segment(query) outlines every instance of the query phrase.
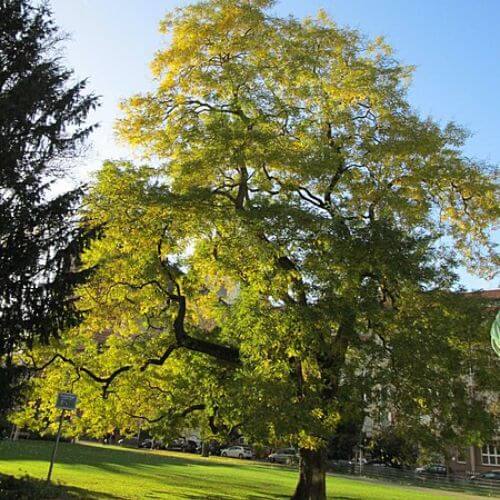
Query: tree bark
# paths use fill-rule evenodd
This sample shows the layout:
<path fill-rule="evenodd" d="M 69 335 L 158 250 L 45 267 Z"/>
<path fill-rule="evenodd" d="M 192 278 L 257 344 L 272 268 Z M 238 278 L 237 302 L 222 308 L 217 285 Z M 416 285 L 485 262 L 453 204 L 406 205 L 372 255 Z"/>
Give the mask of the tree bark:
<path fill-rule="evenodd" d="M 201 455 L 204 457 L 209 457 L 209 449 L 208 442 L 206 441 L 202 441 L 202 450 Z"/>
<path fill-rule="evenodd" d="M 326 471 L 325 462 L 326 454 L 324 449 L 318 450 L 300 449 L 300 472 L 299 481 L 294 494 L 291 500 L 326 500 Z"/>

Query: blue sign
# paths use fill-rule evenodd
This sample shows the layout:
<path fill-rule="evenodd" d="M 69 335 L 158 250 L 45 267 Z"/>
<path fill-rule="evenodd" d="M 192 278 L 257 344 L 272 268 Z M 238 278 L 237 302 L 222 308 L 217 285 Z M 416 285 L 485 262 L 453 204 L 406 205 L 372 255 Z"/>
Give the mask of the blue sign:
<path fill-rule="evenodd" d="M 58 394 L 56 405 L 57 408 L 65 410 L 75 410 L 77 401 L 77 396 L 72 393 L 62 392 Z"/>

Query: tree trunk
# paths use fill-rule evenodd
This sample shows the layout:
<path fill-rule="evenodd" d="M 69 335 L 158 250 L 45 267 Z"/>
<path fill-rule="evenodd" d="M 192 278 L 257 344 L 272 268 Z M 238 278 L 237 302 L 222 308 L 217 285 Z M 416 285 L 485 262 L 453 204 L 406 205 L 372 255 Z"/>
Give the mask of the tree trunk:
<path fill-rule="evenodd" d="M 294 494 L 291 500 L 326 500 L 326 483 L 325 450 L 318 450 L 300 449 L 300 472 L 299 481 Z"/>
<path fill-rule="evenodd" d="M 201 455 L 204 457 L 209 457 L 209 449 L 208 442 L 204 441 L 202 441 L 202 445 L 201 451 L 202 449 Z"/>

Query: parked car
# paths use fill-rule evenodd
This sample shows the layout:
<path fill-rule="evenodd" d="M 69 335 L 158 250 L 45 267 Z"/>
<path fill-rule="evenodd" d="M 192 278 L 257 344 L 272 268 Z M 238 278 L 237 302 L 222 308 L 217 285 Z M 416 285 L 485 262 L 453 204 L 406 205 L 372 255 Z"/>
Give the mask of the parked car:
<path fill-rule="evenodd" d="M 200 446 L 195 441 L 191 440 L 185 440 L 182 446 L 182 450 L 183 452 L 192 453 L 197 453 Z"/>
<path fill-rule="evenodd" d="M 178 439 L 174 439 L 166 444 L 165 449 L 171 451 L 183 451 L 184 440 L 180 438 Z"/>
<path fill-rule="evenodd" d="M 372 460 L 364 462 L 365 465 L 373 467 L 380 467 L 384 468 L 391 467 L 391 464 L 378 460 Z"/>
<path fill-rule="evenodd" d="M 375 460 L 368 460 L 366 463 L 367 466 L 374 467 L 376 467 L 398 469 L 402 470 L 403 469 L 408 469 L 408 467 L 402 464 L 390 462 L 391 461 L 385 461 L 377 459 L 373 459 Z"/>
<path fill-rule="evenodd" d="M 161 440 L 153 439 L 148 438 L 141 442 L 139 446 L 140 448 L 157 449 L 164 449 L 165 447 L 162 441 Z"/>
<path fill-rule="evenodd" d="M 500 482 L 500 470 L 497 470 L 493 471 L 489 471 L 484 473 L 471 476 L 470 479 L 471 481 L 482 480 L 490 481 L 491 480 L 499 480 Z"/>
<path fill-rule="evenodd" d="M 145 439 L 139 443 L 139 448 L 152 448 L 152 446 L 153 440 L 148 438 L 149 439 Z"/>
<path fill-rule="evenodd" d="M 349 467 L 353 465 L 353 464 L 350 460 L 342 459 L 333 459 L 335 460 L 330 460 L 329 463 L 332 467 Z"/>
<path fill-rule="evenodd" d="M 254 458 L 254 454 L 251 448 L 247 446 L 230 446 L 232 447 L 225 448 L 221 450 L 221 457 L 228 457 L 237 458 L 244 459 L 242 458 L 252 459 Z"/>
<path fill-rule="evenodd" d="M 221 449 L 227 448 L 228 446 L 221 445 L 220 443 L 214 440 L 212 440 L 209 444 L 208 446 L 209 450 L 209 455 L 214 456 L 220 456 L 221 454 Z M 201 454 L 201 450 L 200 448 L 200 452 Z"/>
<path fill-rule="evenodd" d="M 138 441 L 137 437 L 132 437 L 130 438 L 122 438 L 118 440 L 118 445 L 121 446 L 137 447 L 138 445 Z"/>
<path fill-rule="evenodd" d="M 415 473 L 419 475 L 427 475 L 446 476 L 448 472 L 447 468 L 445 465 L 439 464 L 428 464 L 428 465 L 415 469 Z"/>
<path fill-rule="evenodd" d="M 197 452 L 198 444 L 192 440 L 188 440 L 184 438 L 178 438 L 169 442 L 165 447 L 166 450 L 173 451 L 178 451 L 182 452 L 195 453 Z"/>
<path fill-rule="evenodd" d="M 361 465 L 366 465 L 368 461 L 367 459 L 363 457 L 361 460 L 358 458 L 354 458 L 349 461 L 349 465 L 358 465 L 363 464 Z"/>
<path fill-rule="evenodd" d="M 211 456 L 220 456 L 221 444 L 214 440 L 207 443 L 206 442 L 207 451 L 210 457 Z M 202 454 L 203 450 L 203 443 L 200 442 L 197 446 L 195 452 L 195 453 L 200 454 Z M 222 447 L 223 448 L 227 448 L 228 446 L 227 445 Z"/>
<path fill-rule="evenodd" d="M 299 455 L 294 448 L 284 448 L 280 449 L 273 453 L 268 456 L 268 461 L 272 463 L 290 464 L 299 461 Z"/>

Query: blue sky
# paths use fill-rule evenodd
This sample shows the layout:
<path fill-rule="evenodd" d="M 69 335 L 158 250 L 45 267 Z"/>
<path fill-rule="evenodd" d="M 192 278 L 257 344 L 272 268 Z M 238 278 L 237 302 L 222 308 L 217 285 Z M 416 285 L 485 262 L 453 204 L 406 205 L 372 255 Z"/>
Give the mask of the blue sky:
<path fill-rule="evenodd" d="M 417 66 L 409 98 L 414 107 L 424 115 L 430 115 L 441 123 L 453 120 L 467 127 L 473 134 L 465 149 L 466 155 L 500 165 L 500 108 L 499 103 L 500 77 L 500 0 L 281 0 L 275 7 L 276 14 L 300 17 L 314 14 L 322 7 L 340 24 L 357 28 L 370 37 L 384 35 L 400 61 Z M 90 88 L 102 97 L 102 105 L 92 118 L 101 125 L 93 137 L 92 146 L 75 171 L 78 178 L 85 178 L 107 158 L 130 157 L 129 150 L 114 143 L 113 123 L 118 115 L 118 102 L 131 94 L 153 88 L 148 65 L 154 53 L 167 42 L 157 32 L 158 22 L 167 11 L 186 2 L 169 0 L 51 0 L 56 22 L 71 37 L 66 43 L 65 59 L 80 78 L 88 77 Z M 462 280 L 467 288 L 498 288 L 498 279 L 486 281 L 462 273 Z"/>

